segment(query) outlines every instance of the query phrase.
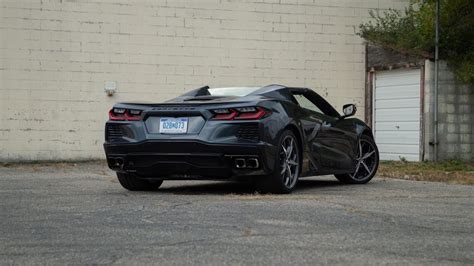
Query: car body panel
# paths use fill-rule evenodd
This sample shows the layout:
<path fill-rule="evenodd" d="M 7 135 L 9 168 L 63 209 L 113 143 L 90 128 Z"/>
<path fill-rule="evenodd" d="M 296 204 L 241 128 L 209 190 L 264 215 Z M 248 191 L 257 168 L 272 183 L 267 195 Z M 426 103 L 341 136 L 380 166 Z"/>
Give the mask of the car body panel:
<path fill-rule="evenodd" d="M 143 178 L 174 179 L 212 179 L 254 177 L 270 174 L 274 171 L 278 156 L 278 144 L 280 136 L 287 129 L 291 129 L 300 140 L 303 162 L 301 171 L 302 175 L 334 174 L 349 173 L 354 171 L 358 152 L 358 139 L 363 132 L 370 131 L 369 127 L 359 119 L 341 117 L 323 98 L 310 89 L 304 88 L 290 88 L 280 85 L 269 85 L 256 90 L 245 96 L 213 96 L 206 93 L 207 87 L 197 89 L 163 103 L 118 103 L 114 107 L 141 111 L 139 121 L 119 121 L 109 120 L 106 124 L 106 140 L 104 145 L 109 167 L 115 171 L 133 173 Z M 267 113 L 263 118 L 255 120 L 213 120 L 213 109 L 254 107 L 264 108 Z M 188 117 L 188 132 L 184 134 L 163 134 L 158 131 L 159 120 L 164 117 Z M 321 105 L 325 113 L 317 112 L 301 107 L 293 96 L 300 94 Z M 233 160 L 238 157 L 249 158 L 256 158 L 260 161 L 257 169 L 236 169 Z"/>

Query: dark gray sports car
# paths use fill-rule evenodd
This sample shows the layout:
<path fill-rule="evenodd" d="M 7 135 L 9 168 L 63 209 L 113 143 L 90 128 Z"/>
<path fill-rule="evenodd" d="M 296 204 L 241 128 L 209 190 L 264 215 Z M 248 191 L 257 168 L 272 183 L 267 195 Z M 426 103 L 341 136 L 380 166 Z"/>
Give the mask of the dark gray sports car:
<path fill-rule="evenodd" d="M 361 120 L 349 117 L 355 114 L 357 108 L 351 103 L 343 107 L 344 115 L 340 115 L 329 103 L 311 89 L 286 87 L 279 85 L 269 85 L 264 87 L 199 88 L 164 103 L 155 104 L 137 103 L 118 103 L 110 110 L 105 129 L 105 151 L 109 167 L 116 172 L 120 185 L 129 190 L 155 190 L 166 180 L 201 179 L 232 179 L 251 180 L 261 192 L 290 193 L 295 187 L 300 176 L 333 174 L 343 183 L 362 184 L 369 182 L 377 171 L 379 160 L 378 150 L 370 128 Z"/>

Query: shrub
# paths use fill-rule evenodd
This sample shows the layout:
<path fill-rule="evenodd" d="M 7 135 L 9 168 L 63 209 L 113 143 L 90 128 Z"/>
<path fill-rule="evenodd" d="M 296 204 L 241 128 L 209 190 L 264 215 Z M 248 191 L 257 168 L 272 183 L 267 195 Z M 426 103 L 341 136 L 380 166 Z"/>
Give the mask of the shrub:
<path fill-rule="evenodd" d="M 409 6 L 403 11 L 390 9 L 381 13 L 370 10 L 371 21 L 360 25 L 360 30 L 358 34 L 369 42 L 403 53 L 422 56 L 428 58 L 434 58 L 435 40 L 435 0 L 411 0 Z M 458 79 L 463 82 L 474 84 L 474 0 L 440 0 L 440 48 L 439 53 L 440 59 L 446 60 Z"/>

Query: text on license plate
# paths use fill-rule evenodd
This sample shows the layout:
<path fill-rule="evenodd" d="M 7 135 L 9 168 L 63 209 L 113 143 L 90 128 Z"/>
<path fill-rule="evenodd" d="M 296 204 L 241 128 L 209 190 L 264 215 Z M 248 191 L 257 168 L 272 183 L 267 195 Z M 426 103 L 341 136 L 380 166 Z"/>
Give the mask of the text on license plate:
<path fill-rule="evenodd" d="M 162 133 L 172 133 L 176 134 L 177 133 L 181 134 L 187 132 L 188 122 L 188 118 L 160 118 L 160 123 L 159 132 Z"/>

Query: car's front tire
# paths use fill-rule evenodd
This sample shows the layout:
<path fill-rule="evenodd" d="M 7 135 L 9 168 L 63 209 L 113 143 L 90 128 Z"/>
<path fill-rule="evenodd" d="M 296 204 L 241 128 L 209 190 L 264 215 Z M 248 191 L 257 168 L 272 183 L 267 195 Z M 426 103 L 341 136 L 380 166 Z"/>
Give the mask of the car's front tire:
<path fill-rule="evenodd" d="M 358 145 L 358 152 L 359 152 L 356 164 L 356 169 L 353 173 L 343 174 L 338 174 L 334 176 L 341 182 L 348 184 L 365 184 L 369 182 L 375 175 L 377 171 L 379 163 L 379 152 L 377 147 L 373 139 L 366 135 L 362 135 L 359 140 Z"/>
<path fill-rule="evenodd" d="M 299 143 L 294 133 L 290 130 L 285 130 L 280 137 L 278 148 L 278 160 L 275 160 L 275 169 L 273 173 L 258 180 L 257 185 L 258 190 L 265 193 L 286 194 L 292 192 L 296 185 L 299 178 L 301 157 L 300 152 Z"/>
<path fill-rule="evenodd" d="M 130 174 L 124 173 L 117 173 L 117 177 L 119 182 L 122 186 L 124 188 L 131 191 L 152 191 L 156 190 L 160 187 L 163 182 L 162 180 L 151 181 L 140 179 Z"/>

